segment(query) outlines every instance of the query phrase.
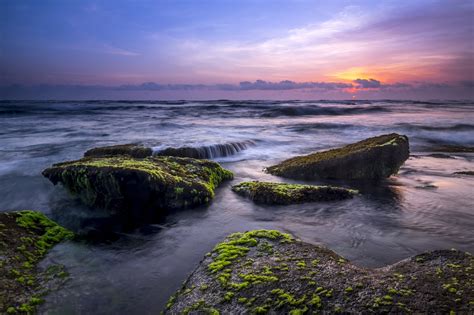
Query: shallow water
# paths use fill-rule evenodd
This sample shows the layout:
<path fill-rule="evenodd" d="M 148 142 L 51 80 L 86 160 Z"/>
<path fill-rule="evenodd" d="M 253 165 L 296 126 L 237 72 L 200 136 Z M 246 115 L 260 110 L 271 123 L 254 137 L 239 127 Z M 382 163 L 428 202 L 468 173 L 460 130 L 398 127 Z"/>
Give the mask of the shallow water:
<path fill-rule="evenodd" d="M 288 232 L 305 241 L 327 246 L 360 266 L 379 267 L 427 250 L 452 247 L 474 252 L 474 177 L 453 175 L 456 171 L 473 170 L 474 154 L 451 154 L 452 160 L 429 157 L 431 146 L 439 144 L 474 145 L 474 108 L 472 103 L 456 102 L 361 101 L 355 102 L 269 102 L 263 101 L 153 102 L 0 102 L 0 210 L 38 209 L 76 231 L 85 231 L 105 219 L 103 211 L 91 212 L 70 198 L 63 188 L 54 186 L 41 176 L 41 170 L 53 163 L 81 157 L 84 151 L 95 146 L 134 142 L 139 142 L 159 150 L 168 146 L 189 146 L 200 147 L 251 141 L 255 144 L 234 155 L 214 158 L 235 173 L 235 179 L 217 189 L 215 200 L 208 206 L 171 214 L 160 224 L 146 226 L 108 241 L 64 243 L 54 248 L 47 257 L 45 263 L 51 262 L 65 264 L 72 276 L 63 289 L 48 296 L 40 311 L 51 314 L 80 313 L 109 314 L 151 314 L 161 310 L 169 296 L 177 289 L 206 253 L 229 233 L 259 228 L 279 229 Z M 397 175 L 380 183 L 339 181 L 330 183 L 359 189 L 363 194 L 351 200 L 276 207 L 258 206 L 233 193 L 229 188 L 233 184 L 246 180 L 265 180 L 294 182 L 262 173 L 263 168 L 287 157 L 337 146 L 390 131 L 409 135 L 412 155 Z"/>

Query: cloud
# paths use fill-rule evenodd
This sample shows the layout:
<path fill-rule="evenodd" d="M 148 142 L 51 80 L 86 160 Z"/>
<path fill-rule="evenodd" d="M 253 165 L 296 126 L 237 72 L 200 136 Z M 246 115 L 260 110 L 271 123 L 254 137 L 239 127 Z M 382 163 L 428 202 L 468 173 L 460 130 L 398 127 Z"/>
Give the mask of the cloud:
<path fill-rule="evenodd" d="M 386 84 L 374 79 L 358 79 L 352 84 L 336 82 L 298 82 L 286 80 L 278 82 L 258 80 L 252 82 L 244 81 L 237 84 L 220 83 L 214 84 L 164 84 L 152 82 L 117 86 L 91 85 L 0 85 L 0 99 L 6 100 L 23 99 L 54 99 L 58 100 L 65 99 L 133 99 L 137 100 L 150 99 L 220 99 L 224 98 L 233 99 L 347 99 L 355 95 L 360 99 L 474 99 L 473 81 L 462 81 L 455 83 L 412 82 L 408 83 L 401 82 Z"/>
<path fill-rule="evenodd" d="M 357 79 L 352 82 L 356 83 L 358 88 L 380 88 L 382 85 L 380 81 L 373 79 Z"/>
<path fill-rule="evenodd" d="M 124 56 L 139 56 L 140 54 L 135 52 L 124 49 L 107 44 L 104 44 L 103 47 L 103 52 L 107 54 L 117 55 Z"/>
<path fill-rule="evenodd" d="M 288 80 L 277 82 L 271 82 L 260 80 L 256 80 L 255 82 L 243 81 L 245 82 L 240 82 L 239 87 L 242 90 L 282 90 L 305 89 L 316 89 L 331 90 L 349 88 L 353 86 L 350 84 L 334 82 L 296 82 Z"/>
<path fill-rule="evenodd" d="M 353 87 L 353 85 L 339 82 L 297 82 L 286 80 L 278 82 L 274 82 L 261 80 L 257 80 L 253 82 L 247 81 L 240 82 L 239 84 L 228 84 L 224 83 L 212 84 L 162 84 L 151 82 L 144 83 L 137 85 L 122 85 L 114 89 L 120 90 L 135 90 L 137 91 L 142 90 L 146 91 L 181 90 L 217 90 L 230 91 L 263 90 L 271 90 L 276 91 L 304 89 L 335 90 L 340 90 Z"/>

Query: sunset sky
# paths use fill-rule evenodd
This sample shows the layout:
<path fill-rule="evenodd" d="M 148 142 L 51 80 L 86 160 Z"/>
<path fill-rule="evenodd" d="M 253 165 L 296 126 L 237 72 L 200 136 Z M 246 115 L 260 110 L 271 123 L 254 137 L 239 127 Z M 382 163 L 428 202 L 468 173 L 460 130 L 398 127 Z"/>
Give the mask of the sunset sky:
<path fill-rule="evenodd" d="M 42 1 L 2 0 L 0 4 L 0 98 L 40 97 L 135 98 L 346 98 L 474 98 L 474 1 L 367 1 L 265 1 L 261 0 L 243 1 L 121 1 Z"/>

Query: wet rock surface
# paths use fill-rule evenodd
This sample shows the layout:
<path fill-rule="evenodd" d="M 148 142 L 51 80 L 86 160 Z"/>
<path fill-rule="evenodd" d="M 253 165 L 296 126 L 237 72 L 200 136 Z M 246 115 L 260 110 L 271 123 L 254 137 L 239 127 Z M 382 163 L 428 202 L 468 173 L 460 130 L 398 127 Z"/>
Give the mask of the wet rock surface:
<path fill-rule="evenodd" d="M 168 210 L 173 210 L 194 207 L 203 204 L 209 203 L 214 196 L 214 190 L 222 181 L 233 177 L 232 173 L 224 169 L 218 164 L 212 161 L 187 158 L 171 157 L 150 157 L 142 159 L 138 159 L 126 156 L 118 157 L 90 158 L 56 164 L 43 171 L 43 175 L 49 179 L 54 184 L 60 183 L 64 186 L 74 195 L 78 196 L 84 204 L 93 207 L 103 208 L 122 218 L 122 222 L 127 222 L 132 225 L 151 221 L 162 215 Z"/>
<path fill-rule="evenodd" d="M 124 144 L 120 145 L 117 145 L 101 147 L 94 148 L 89 150 L 84 153 L 84 157 L 106 157 L 115 156 L 126 155 L 137 158 L 144 158 L 152 155 L 153 152 L 151 148 L 145 147 L 141 145 L 133 144 Z"/>
<path fill-rule="evenodd" d="M 409 146 L 408 137 L 392 133 L 371 138 L 339 148 L 321 152 L 317 152 L 306 156 L 298 156 L 284 161 L 276 165 L 266 168 L 267 172 L 274 175 L 290 178 L 301 179 L 374 179 L 385 178 L 397 173 L 400 167 L 409 157 Z"/>
<path fill-rule="evenodd" d="M 233 186 L 232 190 L 238 194 L 248 198 L 252 200 L 256 203 L 274 205 L 284 205 L 311 202 L 324 201 L 339 200 L 351 198 L 357 193 L 357 191 L 339 187 L 291 184 L 253 181 L 255 182 L 244 182 Z"/>
<path fill-rule="evenodd" d="M 435 314 L 472 314 L 474 310 L 474 259 L 471 254 L 455 250 L 439 250 L 418 255 L 380 269 L 369 269 L 356 266 L 337 254 L 325 248 L 301 242 L 286 234 L 271 230 L 257 230 L 244 233 L 234 233 L 208 253 L 197 268 L 189 277 L 178 292 L 170 298 L 165 311 L 166 314 L 268 314 L 356 313 L 391 314 L 412 313 Z"/>
<path fill-rule="evenodd" d="M 0 314 L 30 314 L 34 312 L 37 306 L 43 302 L 43 297 L 49 291 L 57 289 L 66 279 L 68 275 L 62 265 L 51 265 L 42 271 L 36 266 L 52 247 L 63 240 L 73 238 L 73 233 L 58 225 L 39 212 L 25 210 L 16 212 L 0 212 Z"/>

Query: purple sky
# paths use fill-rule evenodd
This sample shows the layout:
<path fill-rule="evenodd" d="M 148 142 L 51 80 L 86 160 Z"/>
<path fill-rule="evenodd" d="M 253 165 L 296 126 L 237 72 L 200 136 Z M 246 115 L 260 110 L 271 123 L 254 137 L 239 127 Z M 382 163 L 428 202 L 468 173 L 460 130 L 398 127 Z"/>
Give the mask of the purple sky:
<path fill-rule="evenodd" d="M 214 99 L 218 98 L 241 99 L 346 99 L 350 98 L 441 99 L 474 99 L 474 1 L 333 1 L 226 1 L 74 1 L 47 0 L 43 1 L 4 0 L 0 4 L 0 99 L 56 98 L 77 99 Z"/>

